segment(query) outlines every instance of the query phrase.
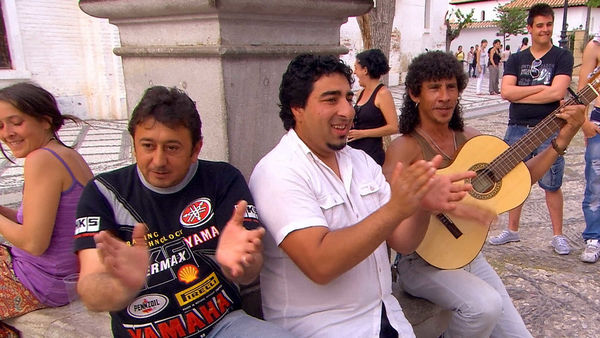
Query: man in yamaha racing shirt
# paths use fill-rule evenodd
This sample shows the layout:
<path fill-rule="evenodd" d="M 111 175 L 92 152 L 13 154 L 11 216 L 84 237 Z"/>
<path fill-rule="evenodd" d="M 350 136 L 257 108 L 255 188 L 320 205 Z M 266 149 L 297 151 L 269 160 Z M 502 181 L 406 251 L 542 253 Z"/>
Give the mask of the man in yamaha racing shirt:
<path fill-rule="evenodd" d="M 262 265 L 262 237 L 265 231 L 259 224 L 251 196 L 243 177 L 237 169 L 226 163 L 197 160 L 202 145 L 201 122 L 194 102 L 184 93 L 176 89 L 157 86 L 148 89 L 133 112 L 128 129 L 133 138 L 137 164 L 99 175 L 86 186 L 78 206 L 75 248 L 81 263 L 78 291 L 83 301 L 91 311 L 111 311 L 113 333 L 117 337 L 203 337 L 226 336 L 263 337 L 289 337 L 288 333 L 274 325 L 251 317 L 241 310 L 241 300 L 237 284 L 247 284 L 256 279 Z"/>

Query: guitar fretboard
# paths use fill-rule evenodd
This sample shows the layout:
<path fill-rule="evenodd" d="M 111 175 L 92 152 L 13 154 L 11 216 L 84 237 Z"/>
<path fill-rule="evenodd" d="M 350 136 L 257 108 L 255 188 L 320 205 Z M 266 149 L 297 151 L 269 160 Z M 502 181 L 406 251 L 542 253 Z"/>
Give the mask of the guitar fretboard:
<path fill-rule="evenodd" d="M 596 79 L 577 93 L 578 98 L 572 98 L 566 101 L 539 123 L 523 137 L 496 158 L 482 171 L 471 182 L 476 190 L 480 191 L 484 191 L 500 180 L 514 168 L 526 157 L 563 126 L 566 122 L 555 115 L 563 108 L 570 105 L 581 104 L 588 105 L 599 95 L 595 88 L 600 80 Z"/>

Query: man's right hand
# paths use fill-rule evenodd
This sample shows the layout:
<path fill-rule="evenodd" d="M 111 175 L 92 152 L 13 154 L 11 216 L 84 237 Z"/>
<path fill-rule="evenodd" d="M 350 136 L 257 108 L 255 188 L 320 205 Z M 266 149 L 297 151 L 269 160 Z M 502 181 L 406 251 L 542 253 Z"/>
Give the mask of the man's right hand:
<path fill-rule="evenodd" d="M 146 224 L 139 223 L 135 225 L 132 236 L 132 246 L 128 245 L 115 237 L 107 231 L 103 231 L 96 235 L 94 237 L 100 258 L 107 272 L 116 279 L 120 281 L 124 287 L 133 292 L 137 293 L 144 285 L 149 265 L 149 252 L 144 238 L 146 231 Z"/>

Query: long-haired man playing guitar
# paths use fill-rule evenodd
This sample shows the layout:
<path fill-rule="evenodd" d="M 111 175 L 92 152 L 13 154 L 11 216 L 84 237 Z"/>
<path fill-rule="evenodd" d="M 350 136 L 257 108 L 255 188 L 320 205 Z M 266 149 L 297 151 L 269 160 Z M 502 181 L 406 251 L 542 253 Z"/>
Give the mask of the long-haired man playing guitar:
<path fill-rule="evenodd" d="M 407 165 L 420 160 L 427 160 L 438 154 L 445 158 L 440 168 L 446 166 L 456 158 L 458 149 L 468 140 L 479 134 L 475 129 L 464 126 L 459 96 L 467 85 L 466 75 L 458 61 L 451 54 L 436 51 L 423 54 L 414 59 L 409 67 L 405 82 L 406 87 L 399 125 L 402 135 L 393 141 L 387 150 L 383 171 L 388 179 L 397 161 Z M 480 252 L 473 261 L 462 268 L 450 270 L 441 270 L 429 264 L 416 254 L 402 255 L 398 265 L 400 281 L 405 291 L 415 296 L 424 298 L 454 312 L 445 336 L 484 337 L 493 336 L 504 337 L 508 336 L 523 337 L 531 336 L 498 275 Z M 555 142 L 559 151 L 565 149 L 584 121 L 583 105 L 565 107 L 556 115 L 567 122 L 560 130 Z M 526 163 L 533 183 L 538 180 L 558 157 L 557 150 L 549 147 Z"/>

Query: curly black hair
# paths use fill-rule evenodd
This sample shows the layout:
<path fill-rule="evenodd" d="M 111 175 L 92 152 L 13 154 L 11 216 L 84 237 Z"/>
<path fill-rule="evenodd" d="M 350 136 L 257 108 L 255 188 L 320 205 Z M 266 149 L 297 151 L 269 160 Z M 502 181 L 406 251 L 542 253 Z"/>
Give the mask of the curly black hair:
<path fill-rule="evenodd" d="M 181 126 L 187 128 L 190 132 L 192 144 L 194 145 L 202 138 L 201 129 L 202 123 L 194 101 L 183 91 L 174 87 L 170 88 L 162 86 L 154 86 L 147 89 L 137 106 L 133 110 L 131 118 L 128 125 L 128 130 L 131 136 L 134 137 L 136 127 L 147 119 L 152 118 L 170 128 Z"/>
<path fill-rule="evenodd" d="M 379 49 L 370 49 L 362 52 L 356 55 L 356 60 L 362 67 L 366 67 L 369 77 L 375 79 L 379 79 L 383 75 L 387 74 L 390 69 L 387 58 L 383 52 Z"/>
<path fill-rule="evenodd" d="M 291 108 L 296 107 L 304 108 L 310 94 L 314 88 L 313 84 L 322 76 L 337 73 L 345 76 L 351 86 L 353 82 L 352 69 L 337 57 L 332 55 L 325 56 L 308 54 L 303 54 L 294 58 L 290 63 L 285 73 L 283 74 L 279 92 L 280 108 L 279 116 L 282 120 L 285 131 L 295 127 L 295 120 Z"/>
<path fill-rule="evenodd" d="M 456 78 L 459 93 L 463 92 L 467 85 L 468 78 L 460 62 L 452 54 L 439 51 L 431 51 L 419 55 L 413 60 L 409 66 L 405 81 L 406 90 L 403 96 L 403 103 L 399 120 L 399 129 L 400 133 L 407 134 L 413 132 L 416 127 L 420 122 L 419 114 L 417 106 L 410 96 L 409 92 L 416 96 L 420 95 L 422 87 L 423 81 L 431 81 Z M 462 116 L 462 107 L 459 100 L 456 106 L 452 117 L 449 123 L 449 128 L 458 131 L 464 131 L 464 122 Z"/>

